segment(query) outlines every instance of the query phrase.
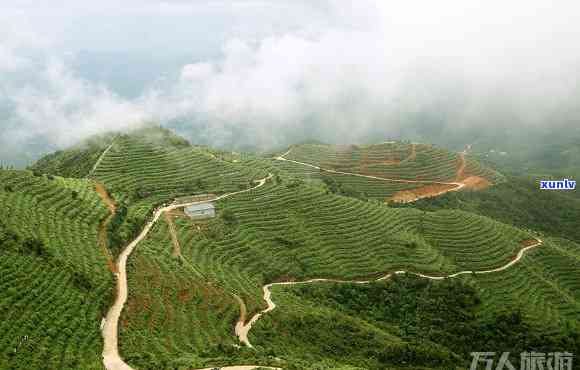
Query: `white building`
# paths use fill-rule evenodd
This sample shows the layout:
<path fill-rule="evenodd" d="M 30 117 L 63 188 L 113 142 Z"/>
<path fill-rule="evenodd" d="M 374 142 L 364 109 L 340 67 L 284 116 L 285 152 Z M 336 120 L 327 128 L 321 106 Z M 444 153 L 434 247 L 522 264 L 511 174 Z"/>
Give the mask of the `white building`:
<path fill-rule="evenodd" d="M 201 203 L 192 205 L 185 207 L 185 213 L 193 219 L 200 219 L 211 218 L 215 217 L 215 207 L 213 203 L 207 202 L 209 203 Z"/>

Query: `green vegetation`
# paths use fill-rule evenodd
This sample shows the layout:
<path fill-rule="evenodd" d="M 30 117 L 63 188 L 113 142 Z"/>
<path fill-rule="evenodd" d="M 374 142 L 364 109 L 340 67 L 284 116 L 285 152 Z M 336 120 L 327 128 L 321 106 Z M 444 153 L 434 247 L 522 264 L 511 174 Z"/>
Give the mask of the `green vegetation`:
<path fill-rule="evenodd" d="M 376 145 L 354 146 L 339 146 L 315 144 L 306 144 L 293 146 L 285 158 L 296 161 L 321 167 L 321 170 L 288 161 L 274 161 L 273 166 L 288 175 L 314 181 L 321 180 L 331 192 L 361 199 L 370 199 L 387 200 L 398 192 L 422 187 L 432 182 L 455 182 L 462 163 L 460 155 L 427 144 L 411 144 L 403 142 L 391 142 Z M 493 183 L 500 183 L 504 181 L 503 175 L 470 158 L 465 159 L 465 170 L 462 177 L 475 176 L 481 177 Z M 410 183 L 380 180 L 381 178 L 395 180 L 420 180 L 426 183 Z M 370 178 L 330 172 L 325 170 L 331 170 L 376 177 Z"/>
<path fill-rule="evenodd" d="M 507 270 L 498 273 L 478 276 L 477 283 L 481 290 L 484 311 L 491 312 L 504 309 L 507 305 L 514 305 L 527 313 L 535 322 L 548 323 L 562 327 L 566 326 L 568 321 L 578 321 L 580 314 L 580 279 L 578 275 L 580 268 L 580 245 L 564 239 L 557 239 L 549 238 L 544 241 L 544 245 L 525 256 L 520 263 Z"/>
<path fill-rule="evenodd" d="M 425 144 L 412 144 L 400 142 L 361 146 L 303 145 L 293 146 L 285 158 L 314 165 L 326 169 L 330 169 L 350 173 L 355 173 L 391 179 L 437 181 L 444 182 L 455 181 L 456 176 L 460 161 L 459 155 L 444 149 Z M 501 177 L 494 172 L 474 162 L 469 162 L 470 175 L 488 177 L 492 180 L 498 181 Z"/>
<path fill-rule="evenodd" d="M 525 135 L 517 131 L 506 133 L 502 130 L 497 130 L 496 134 L 487 140 L 481 138 L 474 146 L 478 153 L 479 160 L 485 160 L 503 172 L 517 176 L 530 177 L 580 179 L 580 129 L 576 122 L 571 121 L 568 125 L 557 130 L 553 129 L 551 125 L 528 128 Z M 574 196 L 578 198 L 580 193 L 576 191 Z"/>
<path fill-rule="evenodd" d="M 381 275 L 388 271 L 406 269 L 438 275 L 468 269 L 487 269 L 502 266 L 521 248 L 520 241 L 530 238 L 529 234 L 480 216 L 458 211 L 425 212 L 414 210 L 391 209 L 379 204 L 328 194 L 323 190 L 299 183 L 273 181 L 258 189 L 217 202 L 220 217 L 197 224 L 184 217 L 178 217 L 176 224 L 183 259 L 177 259 L 171 255 L 172 246 L 168 228 L 162 221 L 152 232 L 147 240 L 137 249 L 129 267 L 130 284 L 130 302 L 122 320 L 127 325 L 122 329 L 120 342 L 125 356 L 144 369 L 156 362 L 132 354 L 151 353 L 158 363 L 173 366 L 181 359 L 186 358 L 197 366 L 213 364 L 228 364 L 228 360 L 253 358 L 259 363 L 272 363 L 273 352 L 267 349 L 256 353 L 243 349 L 232 354 L 227 349 L 237 342 L 232 330 L 239 316 L 239 306 L 232 294 L 236 294 L 245 302 L 248 312 L 255 312 L 263 307 L 261 286 L 270 281 L 328 277 L 347 279 Z M 444 366 L 454 359 L 427 346 L 403 347 L 397 336 L 391 332 L 372 330 L 358 318 L 341 316 L 347 323 L 340 327 L 320 327 L 334 321 L 332 315 L 302 308 L 303 315 L 307 316 L 296 330 L 309 326 L 325 332 L 353 334 L 343 337 L 343 346 L 350 347 L 345 356 L 356 349 L 382 347 L 392 355 L 410 351 L 417 356 Z M 288 368 L 308 368 L 307 363 L 327 363 L 328 368 L 344 366 L 343 358 L 295 349 L 281 357 Z M 369 354 L 359 350 L 356 365 L 368 369 L 369 363 L 361 359 Z M 259 331 L 250 333 L 252 341 L 264 342 Z M 278 294 L 284 289 L 275 288 L 274 301 L 286 303 Z M 331 341 L 324 345 L 330 348 L 343 348 Z M 265 338 L 279 335 L 277 326 Z M 361 338 L 371 337 L 381 341 L 357 341 Z M 298 335 L 292 340 L 297 343 L 303 338 Z"/>
<path fill-rule="evenodd" d="M 239 343 L 234 334 L 234 326 L 240 315 L 238 302 L 232 293 L 247 297 L 249 292 L 256 306 L 260 297 L 259 282 L 244 274 L 238 266 L 228 266 L 211 255 L 207 261 L 196 258 L 196 245 L 186 242 L 201 231 L 183 219 L 176 221 L 183 258 L 175 258 L 171 252 L 173 247 L 166 222 L 162 221 L 156 226 L 151 235 L 136 251 L 128 266 L 130 297 L 121 319 L 120 345 L 123 358 L 140 369 L 167 369 L 186 365 L 190 368 L 194 368 L 241 363 L 266 363 L 270 360 L 263 354 L 257 354 L 247 348 L 237 349 L 232 345 Z"/>
<path fill-rule="evenodd" d="M 374 202 L 365 202 L 346 197 L 327 194 L 322 190 L 304 184 L 289 188 L 287 183 L 270 184 L 259 189 L 217 202 L 220 209 L 226 207 L 237 215 L 238 223 L 228 231 L 223 240 L 212 241 L 214 245 L 206 248 L 214 254 L 222 254 L 227 266 L 242 260 L 249 271 L 265 271 L 274 279 L 287 276 L 299 279 L 311 277 L 330 277 L 353 278 L 374 275 L 404 267 L 418 271 L 436 273 L 449 273 L 469 268 L 482 269 L 500 266 L 508 260 L 521 248 L 520 241 L 530 238 L 530 234 L 473 214 L 455 211 L 445 211 L 430 213 L 414 210 L 393 209 Z M 201 249 L 206 242 L 199 240 L 195 242 Z"/>
<path fill-rule="evenodd" d="M 439 197 L 421 200 L 411 205 L 396 205 L 400 207 L 418 208 L 429 211 L 444 209 L 459 209 L 488 216 L 502 222 L 515 225 L 522 228 L 540 231 L 546 234 L 566 238 L 580 243 L 580 229 L 577 224 L 580 219 L 580 201 L 573 196 L 572 192 L 554 192 L 540 190 L 538 182 L 519 177 L 509 176 L 507 182 L 481 191 L 471 191 L 451 192 Z"/>
<path fill-rule="evenodd" d="M 110 144 L 114 138 L 113 134 L 98 136 L 89 139 L 78 145 L 66 150 L 57 151 L 42 158 L 32 165 L 29 169 L 37 173 L 73 178 L 83 178 L 88 176 L 94 165 L 103 152 Z"/>
<path fill-rule="evenodd" d="M 147 204 L 172 200 L 177 197 L 186 195 L 223 192 L 239 190 L 250 186 L 250 180 L 268 175 L 262 171 L 256 171 L 225 161 L 221 161 L 202 148 L 196 148 L 176 139 L 157 135 L 157 131 L 150 129 L 144 129 L 129 135 L 122 135 L 117 138 L 113 147 L 102 160 L 94 175 L 100 181 L 119 199 L 124 199 L 132 203 L 143 202 Z"/>
<path fill-rule="evenodd" d="M 97 231 L 100 221 L 109 213 L 94 191 L 92 182 L 87 181 L 33 176 L 29 171 L 0 171 L 0 238 L 0 323 L 3 343 L 0 347 L 0 369 L 102 369 L 101 359 L 102 341 L 99 329 L 100 322 L 109 305 L 113 286 L 112 274 L 107 270 L 106 258 L 97 247 Z"/>
<path fill-rule="evenodd" d="M 482 312 L 480 290 L 474 281 L 452 279 L 440 282 L 433 282 L 422 278 L 400 276 L 388 281 L 366 285 L 329 283 L 274 288 L 274 296 L 280 307 L 262 319 L 255 328 L 255 344 L 261 350 L 283 358 L 298 357 L 291 363 L 303 365 L 295 368 L 308 368 L 307 364 L 319 358 L 331 359 L 336 362 L 369 369 L 400 368 L 422 368 L 467 369 L 471 360 L 470 352 L 479 351 L 512 352 L 512 362 L 518 366 L 520 352 L 534 350 L 541 352 L 561 351 L 576 352 L 580 349 L 580 338 L 577 324 L 570 322 L 566 325 L 535 321 L 517 307 L 501 311 Z"/>
<path fill-rule="evenodd" d="M 408 205 L 388 206 L 383 201 L 397 192 L 418 187 L 414 184 L 331 173 L 292 162 L 195 146 L 170 132 L 150 124 L 136 131 L 94 138 L 83 145 L 45 157 L 27 171 L 0 170 L 0 307 L 3 345 L 0 349 L 0 368 L 102 369 L 99 324 L 111 302 L 115 278 L 107 266 L 109 253 L 115 255 L 140 232 L 157 207 L 179 198 L 183 201 L 243 190 L 255 186 L 254 180 L 275 174 L 265 185 L 215 202 L 218 217 L 196 222 L 178 210 L 162 216 L 133 253 L 127 263 L 129 297 L 120 320 L 119 348 L 123 358 L 137 369 L 185 369 L 240 364 L 258 364 L 294 369 L 465 369 L 471 351 L 517 351 L 524 350 L 580 352 L 578 330 L 580 311 L 580 249 L 577 222 L 580 210 L 573 196 L 538 191 L 534 182 L 503 176 L 468 155 L 463 176 L 481 176 L 497 185 L 481 192 L 462 191 Z M 462 164 L 461 155 L 428 145 L 398 142 L 359 146 L 336 146 L 313 143 L 294 146 L 286 158 L 330 169 L 385 178 L 455 182 Z M 458 278 L 431 281 L 409 274 L 369 285 L 328 283 L 272 287 L 272 298 L 279 307 L 261 317 L 249 334 L 255 349 L 240 347 L 233 328 L 244 311 L 246 320 L 265 307 L 262 286 L 271 282 L 304 280 L 319 277 L 346 280 L 374 279 L 399 269 L 442 277 L 463 270 L 489 270 L 506 265 L 539 230 L 545 242 L 507 270 L 486 274 L 466 274 Z M 110 211 L 94 190 L 97 180 L 115 200 L 117 212 L 103 228 Z M 99 230 L 107 234 L 110 251 L 98 244 Z M 96 170 L 86 179 L 100 157 Z"/>
<path fill-rule="evenodd" d="M 166 130 L 161 130 L 155 127 L 146 127 L 130 134 L 118 135 L 111 150 L 105 155 L 93 175 L 95 179 L 101 182 L 119 203 L 121 211 L 111 225 L 114 234 L 112 244 L 115 252 L 138 234 L 155 207 L 183 196 L 206 194 L 219 194 L 247 188 L 253 185 L 252 180 L 267 176 L 266 171 L 259 169 L 255 170 L 241 165 L 220 160 L 207 150 L 203 148 L 192 147 L 188 142 Z"/>

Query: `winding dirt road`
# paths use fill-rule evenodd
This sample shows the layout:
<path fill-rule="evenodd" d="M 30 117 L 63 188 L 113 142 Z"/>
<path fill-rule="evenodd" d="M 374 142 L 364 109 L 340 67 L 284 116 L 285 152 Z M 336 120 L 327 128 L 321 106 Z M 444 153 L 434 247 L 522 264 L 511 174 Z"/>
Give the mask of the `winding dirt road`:
<path fill-rule="evenodd" d="M 427 180 L 408 180 L 388 178 L 340 171 L 322 168 L 318 166 L 285 158 L 292 150 L 291 147 L 288 151 L 280 156 L 275 158 L 277 160 L 290 162 L 313 168 L 325 172 L 366 178 L 385 181 L 403 183 L 410 183 L 432 185 L 451 186 L 451 188 L 447 188 L 437 192 L 431 193 L 425 195 L 415 196 L 411 199 L 405 200 L 405 203 L 413 202 L 420 199 L 438 196 L 453 191 L 458 191 L 467 185 L 457 181 L 453 182 L 431 181 Z M 464 161 L 464 156 L 460 156 L 463 163 Z"/>
<path fill-rule="evenodd" d="M 520 250 L 515 258 L 506 264 L 495 269 L 478 271 L 462 271 L 444 276 L 435 276 L 402 270 L 389 273 L 377 279 L 365 280 L 351 280 L 329 279 L 318 278 L 301 281 L 292 281 L 275 283 L 271 283 L 263 286 L 263 298 L 267 305 L 267 308 L 254 315 L 248 323 L 244 323 L 241 319 L 237 324 L 235 330 L 237 336 L 242 343 L 249 347 L 253 347 L 248 338 L 249 332 L 254 324 L 265 314 L 275 309 L 276 305 L 271 298 L 272 294 L 270 288 L 274 286 L 294 285 L 314 283 L 322 283 L 326 282 L 337 283 L 360 284 L 368 284 L 374 282 L 386 280 L 390 278 L 394 275 L 409 274 L 432 280 L 443 280 L 447 278 L 454 278 L 461 275 L 472 274 L 488 274 L 502 271 L 507 269 L 519 262 L 526 252 L 541 245 L 543 240 L 535 238 L 536 242 L 525 247 Z"/>
<path fill-rule="evenodd" d="M 102 333 L 104 341 L 103 356 L 103 362 L 107 370 L 134 370 L 120 357 L 118 349 L 118 325 L 120 316 L 128 296 L 126 265 L 128 258 L 139 243 L 143 241 L 164 212 L 168 212 L 186 206 L 207 202 L 207 200 L 180 204 L 173 204 L 156 210 L 153 217 L 145 226 L 139 236 L 128 245 L 119 256 L 117 263 L 117 295 L 115 301 L 108 312 L 102 327 Z M 229 197 L 256 189 L 264 185 L 273 175 L 271 173 L 268 177 L 255 181 L 259 183 L 255 187 L 223 195 L 212 199 L 208 201 L 217 201 Z M 259 366 L 248 367 L 223 367 L 223 369 L 238 370 L 254 369 Z"/>
<path fill-rule="evenodd" d="M 102 334 L 104 339 L 103 362 L 107 370 L 134 370 L 120 358 L 118 350 L 118 322 L 128 295 L 126 268 L 127 260 L 135 248 L 148 234 L 163 213 L 172 211 L 179 208 L 209 201 L 215 201 L 253 190 L 264 185 L 273 175 L 271 174 L 267 177 L 257 181 L 258 185 L 252 188 L 227 194 L 207 200 L 178 204 L 174 204 L 155 210 L 153 218 L 148 222 L 138 237 L 127 246 L 118 258 L 117 267 L 117 296 L 107 315 L 102 328 Z M 265 314 L 275 309 L 276 305 L 272 299 L 271 287 L 279 285 L 292 285 L 327 282 L 357 284 L 365 284 L 390 279 L 393 275 L 410 274 L 433 280 L 441 280 L 467 274 L 485 274 L 499 272 L 509 268 L 520 261 L 528 250 L 540 246 L 543 242 L 539 239 L 535 239 L 535 242 L 522 248 L 514 259 L 504 265 L 494 269 L 479 271 L 462 271 L 444 276 L 434 276 L 408 271 L 395 271 L 376 279 L 366 280 L 347 280 L 315 278 L 303 281 L 292 281 L 273 283 L 262 286 L 263 298 L 266 303 L 267 308 L 257 313 L 246 323 L 246 311 L 245 304 L 239 297 L 235 296 L 240 305 L 240 318 L 235 327 L 235 332 L 241 343 L 252 348 L 248 335 L 253 325 Z M 368 178 L 387 181 L 410 183 L 452 185 L 456 187 L 431 196 L 439 195 L 447 192 L 460 190 L 466 184 L 459 182 L 440 182 L 420 180 L 411 180 L 391 179 L 326 169 L 313 165 L 284 158 L 291 150 L 275 159 L 292 162 L 327 172 Z M 251 370 L 260 367 L 255 365 L 244 365 L 242 366 L 229 366 L 219 368 L 225 370 Z M 213 368 L 206 368 L 198 370 L 210 370 Z M 264 367 L 270 369 L 280 369 L 271 367 Z"/>

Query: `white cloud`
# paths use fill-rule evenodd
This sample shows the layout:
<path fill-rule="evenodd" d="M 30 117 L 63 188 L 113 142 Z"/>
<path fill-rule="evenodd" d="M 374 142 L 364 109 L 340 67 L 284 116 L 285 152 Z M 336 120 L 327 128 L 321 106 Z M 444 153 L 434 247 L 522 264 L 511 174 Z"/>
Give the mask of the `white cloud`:
<path fill-rule="evenodd" d="M 5 46 L 0 45 L 0 73 L 8 73 L 13 71 L 19 68 L 24 64 L 25 64 L 25 60 L 22 59 L 14 55 L 13 51 Z"/>
<path fill-rule="evenodd" d="M 2 6 L 8 15 L 27 14 L 34 20 L 27 27 L 15 26 L 8 32 L 0 31 L 0 72 L 25 70 L 26 78 L 0 76 L 0 97 L 13 108 L 8 119 L 11 129 L 4 137 L 26 137 L 41 135 L 58 145 L 65 145 L 94 132 L 122 127 L 150 118 L 165 120 L 201 117 L 210 125 L 202 135 L 235 140 L 235 136 L 224 132 L 224 125 L 238 125 L 251 132 L 262 142 L 276 141 L 288 131 L 304 129 L 327 132 L 330 137 L 354 142 L 372 125 L 390 125 L 401 111 L 416 112 L 428 109 L 445 110 L 450 124 L 477 124 L 497 118 L 487 112 L 500 111 L 527 122 L 542 122 L 555 109 L 570 102 L 570 97 L 578 93 L 580 51 L 575 45 L 580 37 L 579 4 L 564 0 L 557 3 L 539 0 L 513 1 L 418 2 L 348 1 L 319 2 L 217 1 L 205 2 L 133 0 L 121 4 L 107 0 L 86 6 L 69 0 L 49 11 L 33 2 Z M 75 42 L 90 48 L 149 50 L 153 54 L 174 50 L 194 51 L 199 37 L 222 45 L 219 59 L 196 60 L 183 66 L 172 83 L 146 91 L 135 100 L 121 98 L 104 86 L 88 82 L 66 67 L 61 54 L 71 36 Z M 52 43 L 40 41 L 45 34 L 57 39 Z M 156 37 L 165 47 L 151 47 Z M 175 27 L 161 27 L 174 21 Z"/>
<path fill-rule="evenodd" d="M 30 85 L 17 90 L 11 98 L 16 108 L 16 118 L 20 124 L 19 130 L 28 131 L 34 135 L 43 135 L 49 138 L 52 143 L 60 146 L 69 145 L 88 135 L 99 133 L 105 130 L 122 129 L 140 122 L 145 118 L 139 107 L 132 103 L 119 98 L 103 87 L 95 86 L 77 78 L 58 61 L 51 61 L 39 74 L 36 86 Z"/>
<path fill-rule="evenodd" d="M 181 74 L 181 80 L 186 81 L 201 81 L 206 80 L 212 76 L 214 72 L 214 67 L 211 63 L 207 63 L 203 62 L 204 63 L 198 63 L 185 65 L 182 69 Z"/>
<path fill-rule="evenodd" d="M 16 151 L 32 140 L 39 140 L 60 147 L 72 144 L 88 135 L 131 126 L 145 118 L 143 111 L 133 102 L 128 101 L 117 96 L 104 86 L 100 86 L 82 79 L 66 66 L 62 59 L 52 53 L 51 44 L 46 38 L 35 33 L 27 26 L 22 23 L 4 23 L 0 30 L 0 123 L 3 127 L 0 143 L 4 152 L 9 148 Z"/>

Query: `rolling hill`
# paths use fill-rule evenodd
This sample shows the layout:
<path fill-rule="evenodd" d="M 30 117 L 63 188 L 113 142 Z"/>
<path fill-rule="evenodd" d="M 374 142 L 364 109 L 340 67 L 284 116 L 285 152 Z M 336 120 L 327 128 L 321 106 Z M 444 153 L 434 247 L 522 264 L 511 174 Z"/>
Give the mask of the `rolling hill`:
<path fill-rule="evenodd" d="M 257 364 L 289 369 L 435 369 L 464 368 L 470 359 L 468 349 L 457 341 L 507 349 L 520 349 L 522 343 L 499 336 L 501 327 L 520 336 L 524 326 L 533 336 L 552 335 L 554 345 L 573 351 L 580 342 L 575 330 L 580 312 L 580 246 L 571 240 L 540 233 L 522 223 L 465 207 L 392 207 L 392 202 L 411 202 L 420 198 L 490 192 L 485 187 L 504 182 L 506 178 L 463 153 L 453 153 L 429 145 L 394 142 L 363 146 L 296 145 L 277 157 L 226 152 L 191 144 L 167 130 L 150 125 L 133 132 L 109 134 L 41 159 L 27 171 L 0 170 L 0 238 L 2 248 L 0 304 L 6 334 L 0 368 L 36 368 L 103 369 L 100 326 L 111 327 L 111 306 L 121 309 L 117 330 L 112 337 L 104 330 L 106 342 L 120 352 L 106 365 L 108 369 L 200 369 L 215 366 Z M 184 206 L 213 199 L 218 217 L 196 221 L 185 215 Z M 525 349 L 543 349 L 545 344 L 533 339 Z M 118 297 L 126 277 L 127 303 Z M 441 328 L 441 319 L 454 324 Z"/>
<path fill-rule="evenodd" d="M 464 188 L 469 189 L 481 189 L 504 181 L 503 176 L 473 160 L 464 153 L 454 153 L 431 145 L 405 142 L 386 142 L 381 144 L 369 145 L 343 145 L 305 144 L 293 146 L 284 154 L 277 158 L 283 163 L 276 163 L 277 167 L 297 177 L 322 180 L 327 184 L 345 194 L 355 194 L 359 197 L 398 202 L 411 202 L 421 198 L 431 197 Z"/>

